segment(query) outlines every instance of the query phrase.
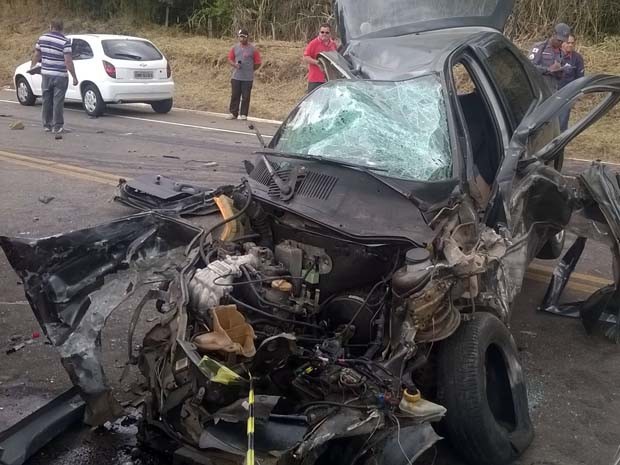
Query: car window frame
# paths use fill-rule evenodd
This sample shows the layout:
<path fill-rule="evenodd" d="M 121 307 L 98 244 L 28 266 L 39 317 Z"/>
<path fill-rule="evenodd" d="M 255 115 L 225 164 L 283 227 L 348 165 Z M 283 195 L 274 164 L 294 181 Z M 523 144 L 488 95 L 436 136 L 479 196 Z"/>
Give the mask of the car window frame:
<path fill-rule="evenodd" d="M 454 153 L 460 153 L 462 160 L 458 163 L 465 170 L 464 177 L 466 183 L 474 178 L 474 166 L 473 151 L 467 123 L 458 100 L 458 93 L 455 85 L 452 71 L 455 66 L 460 63 L 465 67 L 476 88 L 480 91 L 486 105 L 496 133 L 498 145 L 498 156 L 500 156 L 498 173 L 505 158 L 506 148 L 510 142 L 512 134 L 511 122 L 507 120 L 503 107 L 504 103 L 496 93 L 495 86 L 491 81 L 485 69 L 480 63 L 475 51 L 469 47 L 457 50 L 446 62 L 446 74 L 451 96 L 449 100 L 452 107 L 453 121 L 460 127 L 452 129 L 458 140 L 459 149 Z M 466 141 L 462 140 L 459 133 L 466 133 Z"/>
<path fill-rule="evenodd" d="M 503 108 L 504 116 L 509 123 L 511 130 L 514 131 L 529 114 L 544 100 L 542 94 L 532 80 L 529 72 L 528 72 L 524 58 L 518 49 L 509 41 L 502 36 L 502 40 L 496 40 L 490 43 L 485 47 L 476 50 L 479 61 L 493 87 L 497 96 L 501 102 Z M 511 105 L 501 87 L 498 83 L 494 73 L 489 65 L 488 60 L 491 56 L 505 50 L 514 58 L 520 69 L 524 77 L 533 98 L 529 106 L 522 116 L 521 121 L 517 122 L 511 109 Z"/>
<path fill-rule="evenodd" d="M 75 37 L 71 39 L 72 53 L 72 58 L 74 61 L 78 61 L 90 59 L 94 58 L 94 53 L 93 48 L 89 42 L 81 38 Z M 76 43 L 76 41 L 78 41 L 87 45 L 89 50 L 90 50 L 90 56 L 88 56 L 82 57 L 81 55 L 77 56 L 75 55 L 75 51 L 74 47 Z"/>

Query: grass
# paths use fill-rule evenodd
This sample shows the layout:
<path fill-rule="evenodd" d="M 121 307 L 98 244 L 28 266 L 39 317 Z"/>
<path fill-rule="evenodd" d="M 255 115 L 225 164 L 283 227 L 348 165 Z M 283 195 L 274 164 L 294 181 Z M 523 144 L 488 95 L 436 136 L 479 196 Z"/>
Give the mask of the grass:
<path fill-rule="evenodd" d="M 155 26 L 139 27 L 126 20 L 114 21 L 108 23 L 89 21 L 86 28 L 80 20 L 70 20 L 65 22 L 65 29 L 73 33 L 91 32 L 121 33 L 146 37 L 154 42 L 170 60 L 176 85 L 175 105 L 186 108 L 219 112 L 226 112 L 230 95 L 230 82 L 231 70 L 225 57 L 233 43 L 233 39 L 209 39 L 180 32 L 173 28 L 167 29 Z M 282 120 L 304 94 L 306 69 L 301 60 L 304 43 L 269 41 L 256 41 L 263 58 L 263 68 L 257 73 L 252 94 L 251 115 Z M 29 59 L 33 45 L 40 33 L 46 29 L 46 21 L 40 11 L 34 8 L 26 13 L 30 18 L 43 18 L 38 20 L 19 21 L 9 15 L 0 20 L 0 28 L 3 32 L 3 38 L 0 42 L 0 85 L 11 85 L 14 68 L 19 64 Z M 569 157 L 620 162 L 620 105 L 600 121 L 577 138 L 566 150 Z M 602 72 L 620 75 L 620 36 L 610 38 L 598 44 L 586 43 L 580 45 L 579 50 L 584 56 L 588 73 Z M 581 113 L 578 107 L 572 114 L 577 119 Z"/>

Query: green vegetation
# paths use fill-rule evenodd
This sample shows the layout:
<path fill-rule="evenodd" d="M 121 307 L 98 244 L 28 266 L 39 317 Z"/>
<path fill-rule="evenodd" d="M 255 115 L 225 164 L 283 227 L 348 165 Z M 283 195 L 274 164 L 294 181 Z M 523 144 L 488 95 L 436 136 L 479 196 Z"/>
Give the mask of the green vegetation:
<path fill-rule="evenodd" d="M 163 25 L 168 15 L 169 24 L 184 31 L 218 37 L 230 36 L 241 27 L 248 27 L 255 37 L 277 40 L 306 40 L 313 35 L 317 25 L 326 20 L 332 19 L 331 0 L 3 0 L 7 12 L 37 9 L 46 15 L 53 11 L 64 11 L 95 20 L 108 20 L 114 18 L 127 18 L 139 25 L 143 26 L 149 23 Z M 512 37 L 537 37 L 549 30 L 554 23 L 562 21 L 572 25 L 580 36 L 598 40 L 609 34 L 616 34 L 620 27 L 620 8 L 617 0 L 516 0 L 515 12 L 506 31 Z"/>

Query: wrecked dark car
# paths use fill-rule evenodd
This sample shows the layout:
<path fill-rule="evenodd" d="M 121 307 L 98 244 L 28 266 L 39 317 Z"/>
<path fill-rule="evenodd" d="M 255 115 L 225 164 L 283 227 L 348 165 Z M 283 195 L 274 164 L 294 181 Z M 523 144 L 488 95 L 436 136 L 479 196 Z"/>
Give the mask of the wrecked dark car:
<path fill-rule="evenodd" d="M 600 162 L 575 178 L 560 174 L 565 146 L 620 100 L 620 77 L 597 75 L 577 80 L 552 96 L 528 62 L 500 32 L 513 2 L 417 2 L 381 2 L 340 0 L 335 4 L 343 40 L 342 52 L 326 54 L 322 59 L 331 80 L 300 101 L 273 138 L 246 167 L 249 177 L 238 185 L 216 187 L 211 194 L 224 219 L 207 231 L 159 212 L 145 212 L 94 228 L 36 240 L 0 237 L 0 244 L 24 283 L 27 297 L 48 338 L 59 348 L 63 363 L 86 403 L 85 422 L 98 425 L 122 412 L 106 381 L 100 356 L 100 332 L 112 311 L 132 312 L 127 342 L 129 361 L 139 366 L 148 387 L 141 438 L 153 444 L 171 443 L 197 452 L 254 464 L 255 458 L 274 457 L 280 464 L 424 464 L 442 432 L 471 464 L 507 465 L 529 446 L 534 433 L 529 416 L 525 378 L 509 328 L 512 304 L 521 289 L 527 267 L 535 257 L 559 258 L 567 230 L 580 237 L 567 262 L 574 262 L 586 237 L 607 243 L 620 264 L 620 181 Z M 617 282 L 580 307 L 591 320 L 600 310 L 617 315 L 619 287 Z M 600 97 L 590 111 L 561 134 L 556 116 L 567 106 L 589 97 Z M 154 306 L 162 315 L 135 351 L 134 330 L 146 305 Z M 561 278 L 548 302 L 553 302 L 563 287 Z"/>

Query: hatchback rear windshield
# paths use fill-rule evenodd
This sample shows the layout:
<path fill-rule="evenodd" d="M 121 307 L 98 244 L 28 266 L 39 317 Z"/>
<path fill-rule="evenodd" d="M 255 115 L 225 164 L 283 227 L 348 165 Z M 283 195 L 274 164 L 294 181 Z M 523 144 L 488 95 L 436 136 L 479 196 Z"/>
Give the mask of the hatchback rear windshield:
<path fill-rule="evenodd" d="M 473 19 L 492 18 L 503 2 L 499 0 L 383 0 L 379 2 L 372 0 L 338 0 L 339 15 L 344 21 L 344 25 L 348 36 L 355 38 L 371 33 L 413 24 L 418 24 L 431 21 L 447 20 L 461 18 L 464 24 L 470 24 Z M 485 24 L 485 21 L 480 20 L 481 24 Z"/>
<path fill-rule="evenodd" d="M 108 40 L 103 40 L 102 44 L 104 52 L 107 56 L 114 59 L 140 61 L 151 61 L 160 60 L 163 58 L 160 52 L 156 49 L 154 45 L 147 41 L 132 39 L 110 39 Z"/>

